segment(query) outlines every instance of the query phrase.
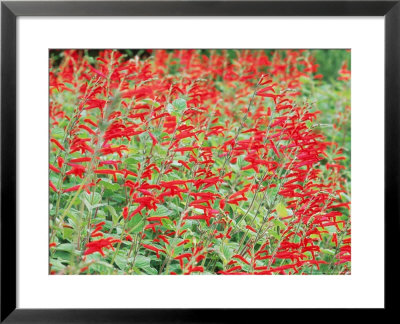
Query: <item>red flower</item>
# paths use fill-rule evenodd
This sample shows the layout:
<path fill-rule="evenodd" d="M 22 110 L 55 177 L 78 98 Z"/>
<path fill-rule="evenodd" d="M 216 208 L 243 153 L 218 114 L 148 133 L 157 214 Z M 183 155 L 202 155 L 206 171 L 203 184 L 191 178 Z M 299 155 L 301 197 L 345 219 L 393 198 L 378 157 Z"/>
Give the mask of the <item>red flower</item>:
<path fill-rule="evenodd" d="M 103 256 L 105 256 L 103 249 L 110 249 L 114 250 L 113 245 L 114 244 L 122 241 L 118 240 L 120 239 L 115 239 L 111 237 L 106 238 L 98 240 L 90 242 L 89 241 L 86 245 L 87 249 L 84 253 L 84 255 L 94 254 L 92 253 L 98 252 Z"/>

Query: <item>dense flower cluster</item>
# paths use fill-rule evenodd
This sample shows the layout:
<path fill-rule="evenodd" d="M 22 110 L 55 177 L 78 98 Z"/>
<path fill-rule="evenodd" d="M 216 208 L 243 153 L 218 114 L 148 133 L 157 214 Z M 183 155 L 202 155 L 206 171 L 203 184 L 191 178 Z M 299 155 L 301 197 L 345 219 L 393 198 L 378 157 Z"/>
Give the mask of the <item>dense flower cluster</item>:
<path fill-rule="evenodd" d="M 267 274 L 351 274 L 349 129 L 350 121 L 349 91 L 350 75 L 347 61 L 342 64 L 332 87 L 319 73 L 316 59 L 306 50 L 265 51 L 261 50 L 149 50 L 128 56 L 121 51 L 111 50 L 100 51 L 96 58 L 81 50 L 65 50 L 50 58 L 50 229 L 50 273 L 55 274 Z"/>

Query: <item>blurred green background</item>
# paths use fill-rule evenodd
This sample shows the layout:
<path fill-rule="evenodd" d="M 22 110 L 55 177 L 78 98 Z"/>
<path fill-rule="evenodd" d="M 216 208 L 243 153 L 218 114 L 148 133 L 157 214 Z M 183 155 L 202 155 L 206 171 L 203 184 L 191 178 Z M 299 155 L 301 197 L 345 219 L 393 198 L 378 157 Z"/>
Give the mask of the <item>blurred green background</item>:
<path fill-rule="evenodd" d="M 346 62 L 350 71 L 351 61 L 351 56 L 349 51 L 342 49 L 313 49 L 308 51 L 315 59 L 317 64 L 319 64 L 318 73 L 323 74 L 323 80 L 330 82 L 337 79 L 339 71 L 344 61 Z M 118 49 L 120 52 L 125 54 L 128 58 L 132 58 L 137 55 L 142 58 L 146 58 L 150 56 L 150 52 L 144 49 Z M 61 61 L 64 49 L 50 49 L 50 57 L 53 61 L 55 66 L 59 64 Z M 93 58 L 97 57 L 101 49 L 81 49 L 82 53 Z M 236 50 L 229 49 L 228 54 L 231 59 L 236 58 Z M 265 51 L 270 59 L 277 50 L 265 49 Z M 206 55 L 210 54 L 210 49 L 202 49 L 201 52 Z M 285 56 L 285 50 L 279 50 L 281 55 Z M 173 51 L 173 49 L 169 49 L 166 51 Z"/>

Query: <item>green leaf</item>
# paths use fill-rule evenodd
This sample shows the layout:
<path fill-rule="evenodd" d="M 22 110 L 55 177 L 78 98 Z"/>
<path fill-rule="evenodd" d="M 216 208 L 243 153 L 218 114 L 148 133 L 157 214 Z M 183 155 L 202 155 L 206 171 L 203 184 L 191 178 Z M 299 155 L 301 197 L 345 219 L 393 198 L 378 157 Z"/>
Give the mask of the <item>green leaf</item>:
<path fill-rule="evenodd" d="M 69 228 L 65 227 L 67 228 L 63 228 L 63 238 L 66 240 L 71 241 L 73 237 L 74 231 L 74 229 Z"/>
<path fill-rule="evenodd" d="M 62 251 L 55 251 L 53 255 L 55 257 L 62 260 L 62 262 L 69 264 L 70 262 L 71 257 L 71 253 L 70 252 Z"/>
<path fill-rule="evenodd" d="M 231 249 L 228 245 L 224 244 L 222 248 L 222 251 L 226 259 L 226 260 L 230 260 L 234 252 L 233 249 Z"/>
<path fill-rule="evenodd" d="M 114 267 L 110 264 L 106 262 L 100 260 L 96 260 L 96 262 L 91 265 L 91 270 L 92 270 L 96 273 L 103 275 L 110 275 L 113 273 L 114 269 Z"/>
<path fill-rule="evenodd" d="M 71 209 L 67 212 L 67 216 L 69 217 L 69 221 L 72 221 L 73 226 L 75 226 L 76 223 L 79 216 L 79 211 L 73 208 L 69 208 Z"/>
<path fill-rule="evenodd" d="M 114 207 L 110 205 L 107 205 L 107 208 L 110 213 L 112 217 L 113 224 L 116 224 L 118 221 L 119 217 Z"/>
<path fill-rule="evenodd" d="M 158 207 L 157 205 L 157 210 L 155 211 L 150 212 L 149 216 L 151 217 L 160 216 L 168 216 L 172 214 L 172 211 L 165 207 L 166 206 L 160 205 Z"/>
<path fill-rule="evenodd" d="M 104 178 L 102 178 L 101 182 L 100 180 L 100 185 L 104 186 L 105 189 L 107 189 L 115 191 L 119 189 L 120 188 L 119 184 L 115 183 L 113 183 L 110 179 Z"/>
<path fill-rule="evenodd" d="M 140 163 L 139 159 L 133 158 L 134 157 L 130 157 L 124 160 L 125 164 L 130 165 L 136 165 L 139 161 Z"/>
<path fill-rule="evenodd" d="M 282 229 L 286 228 L 286 227 L 285 223 L 284 223 L 278 219 L 274 219 L 274 221 L 273 222 L 275 227 L 280 227 Z"/>
<path fill-rule="evenodd" d="M 277 213 L 280 218 L 283 218 L 288 216 L 288 212 L 285 206 L 281 201 L 275 208 L 276 208 Z"/>
<path fill-rule="evenodd" d="M 135 262 L 135 266 L 139 268 L 144 268 L 142 267 L 150 266 L 150 258 L 142 255 L 138 255 L 136 258 Z"/>
<path fill-rule="evenodd" d="M 183 111 L 187 108 L 187 104 L 185 99 L 181 98 L 180 98 L 173 101 L 173 105 L 175 109 L 171 112 L 171 114 L 177 116 L 181 115 Z M 168 107 L 167 108 L 168 110 Z"/>
<path fill-rule="evenodd" d="M 181 212 L 183 211 L 183 208 L 177 205 L 172 202 L 168 202 L 170 203 L 167 203 L 170 208 L 180 213 Z"/>
<path fill-rule="evenodd" d="M 139 268 L 138 270 L 138 268 L 134 266 L 133 268 L 132 266 L 132 269 L 135 273 L 139 275 L 143 274 L 140 270 Z"/>
<path fill-rule="evenodd" d="M 142 231 L 144 227 L 144 221 L 143 217 L 139 214 L 134 215 L 129 221 L 127 225 L 129 230 L 127 231 L 130 233 L 136 233 Z"/>
<path fill-rule="evenodd" d="M 70 252 L 74 251 L 74 247 L 73 244 L 69 243 L 64 243 L 57 246 L 57 251 L 63 251 Z"/>
<path fill-rule="evenodd" d="M 156 108 L 158 108 L 160 105 L 161 104 L 149 98 L 145 98 L 147 99 L 142 99 L 141 101 L 149 105 L 151 105 L 155 107 Z"/>
<path fill-rule="evenodd" d="M 100 194 L 96 192 L 89 194 L 85 191 L 81 193 L 80 197 L 81 199 L 84 203 L 88 210 L 90 210 L 94 208 L 99 207 L 98 205 L 101 201 L 101 197 L 102 198 Z"/>
<path fill-rule="evenodd" d="M 125 270 L 127 263 L 128 260 L 127 260 L 126 256 L 118 255 L 116 255 L 114 260 L 116 265 L 123 271 Z"/>
<path fill-rule="evenodd" d="M 142 270 L 146 273 L 152 275 L 156 275 L 158 274 L 157 270 L 151 267 L 150 263 L 151 259 L 145 256 L 139 255 L 136 258 L 135 263 L 135 267 L 136 267 Z"/>
<path fill-rule="evenodd" d="M 174 110 L 174 106 L 172 104 L 168 103 L 166 108 L 169 114 L 170 113 L 171 114 Z"/>
<path fill-rule="evenodd" d="M 335 255 L 335 251 L 328 249 L 321 248 L 321 253 L 323 253 L 331 255 Z"/>
<path fill-rule="evenodd" d="M 108 205 L 104 203 L 101 204 L 98 204 L 92 205 L 92 209 L 98 208 L 104 206 Z"/>
<path fill-rule="evenodd" d="M 163 226 L 167 229 L 173 231 L 177 228 L 175 227 L 174 223 L 169 219 L 163 219 L 162 222 Z"/>
<path fill-rule="evenodd" d="M 199 139 L 198 143 L 199 141 L 199 146 L 203 146 L 201 145 L 203 142 L 205 137 L 205 133 L 201 133 L 197 135 Z"/>
<path fill-rule="evenodd" d="M 100 194 L 96 192 L 94 192 L 89 196 L 93 196 L 90 198 L 92 198 L 91 202 L 94 206 L 95 205 L 100 203 L 102 198 Z"/>
<path fill-rule="evenodd" d="M 194 213 L 198 215 L 202 215 L 204 214 L 204 210 L 202 209 L 192 207 L 191 206 L 189 210 L 194 212 Z"/>
<path fill-rule="evenodd" d="M 66 267 L 60 260 L 56 259 L 50 259 L 50 263 L 52 264 L 51 269 L 51 270 L 58 271 L 62 270 Z"/>
<path fill-rule="evenodd" d="M 276 226 L 275 228 L 268 231 L 269 235 L 273 236 L 275 239 L 279 241 L 280 240 L 280 236 L 277 232 L 276 230 L 277 228 Z"/>
<path fill-rule="evenodd" d="M 147 274 L 152 275 L 156 275 L 158 274 L 157 270 L 149 266 L 148 267 L 144 267 L 142 268 Z"/>
<path fill-rule="evenodd" d="M 52 137 L 59 140 L 63 138 L 64 137 L 64 133 L 65 133 L 63 129 L 56 127 L 52 129 L 51 132 Z"/>

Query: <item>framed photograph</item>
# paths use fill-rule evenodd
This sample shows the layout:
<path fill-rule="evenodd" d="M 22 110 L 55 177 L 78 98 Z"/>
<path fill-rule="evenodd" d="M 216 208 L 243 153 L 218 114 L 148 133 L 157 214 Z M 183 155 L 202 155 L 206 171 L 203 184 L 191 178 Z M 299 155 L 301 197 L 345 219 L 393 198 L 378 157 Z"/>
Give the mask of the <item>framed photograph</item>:
<path fill-rule="evenodd" d="M 1 8 L 1 320 L 7 323 L 34 322 L 220 322 L 233 321 L 239 312 L 254 310 L 261 316 L 267 309 L 334 308 L 392 309 L 394 301 L 388 297 L 398 282 L 388 264 L 399 231 L 398 218 L 400 4 L 396 1 L 72 1 L 3 1 Z"/>

